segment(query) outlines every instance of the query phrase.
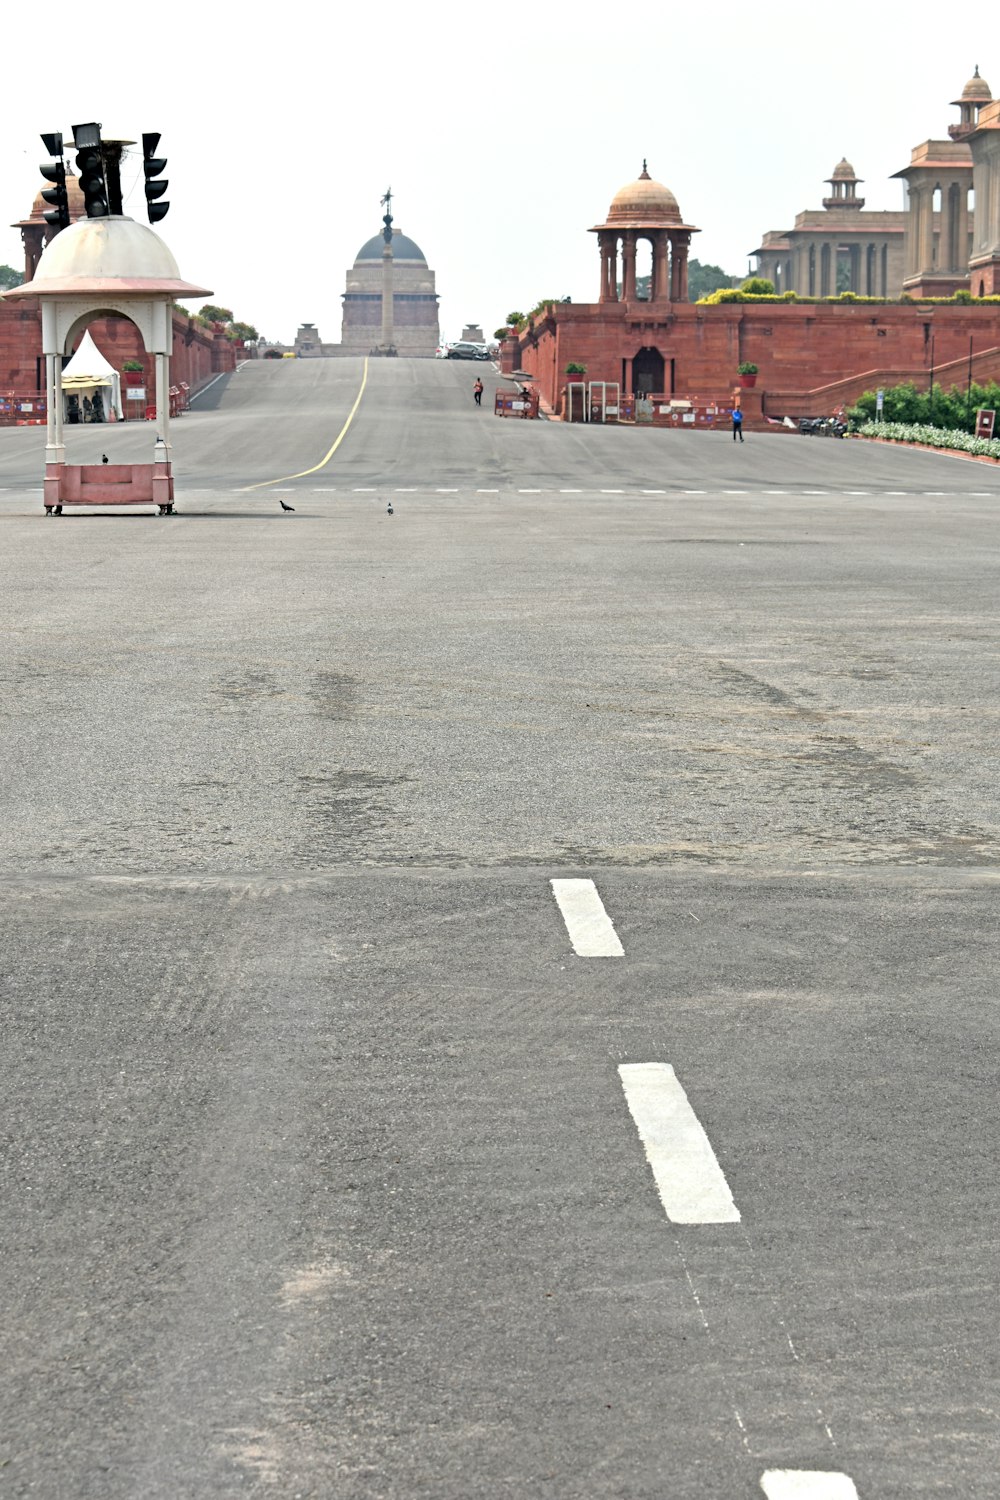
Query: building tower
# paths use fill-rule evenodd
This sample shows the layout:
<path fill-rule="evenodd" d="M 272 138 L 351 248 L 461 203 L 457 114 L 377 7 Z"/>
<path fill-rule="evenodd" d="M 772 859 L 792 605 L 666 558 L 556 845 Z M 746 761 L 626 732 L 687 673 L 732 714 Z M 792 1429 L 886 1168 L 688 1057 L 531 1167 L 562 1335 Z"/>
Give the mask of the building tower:
<path fill-rule="evenodd" d="M 904 292 L 917 297 L 948 297 L 969 286 L 969 264 L 973 226 L 968 196 L 973 187 L 973 155 L 968 139 L 977 131 L 980 113 L 990 102 L 989 85 L 979 76 L 978 67 L 956 103 L 963 113 L 959 125 L 949 127 L 949 139 L 931 139 L 912 149 L 910 165 L 893 175 L 907 184 L 907 212 L 905 242 Z"/>
<path fill-rule="evenodd" d="M 857 196 L 857 185 L 861 180 L 857 176 L 853 167 L 846 158 L 842 158 L 827 181 L 831 187 L 831 195 L 823 199 L 823 208 L 829 210 L 842 209 L 859 211 L 864 208 L 865 199 Z"/>
<path fill-rule="evenodd" d="M 391 342 L 398 355 L 432 357 L 440 342 L 438 307 L 434 271 L 430 270 L 423 252 L 413 240 L 392 226 L 391 246 L 387 247 L 383 232 L 366 241 L 346 275 L 340 346 L 328 346 L 331 353 L 366 354 L 384 343 L 383 327 L 385 249 L 391 248 L 391 303 L 392 325 Z"/>
<path fill-rule="evenodd" d="M 949 136 L 954 140 L 966 140 L 977 127 L 980 111 L 983 106 L 991 102 L 991 91 L 987 82 L 981 78 L 977 64 L 973 76 L 966 84 L 959 99 L 951 102 L 961 110 L 961 118 L 959 123 L 948 127 Z"/>

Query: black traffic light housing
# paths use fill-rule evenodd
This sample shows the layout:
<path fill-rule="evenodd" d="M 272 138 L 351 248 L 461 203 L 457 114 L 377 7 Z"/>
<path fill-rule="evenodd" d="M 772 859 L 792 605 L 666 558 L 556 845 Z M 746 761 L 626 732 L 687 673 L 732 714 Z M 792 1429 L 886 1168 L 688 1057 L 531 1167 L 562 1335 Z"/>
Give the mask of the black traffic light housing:
<path fill-rule="evenodd" d="M 44 179 L 55 186 L 43 190 L 41 197 L 53 207 L 43 214 L 44 221 L 57 227 L 56 232 L 68 227 L 71 221 L 67 194 L 65 165 L 61 158 L 63 153 L 63 140 L 61 132 L 42 134 L 43 143 L 54 159 L 40 165 L 40 171 Z"/>
<path fill-rule="evenodd" d="M 161 177 L 167 165 L 167 159 L 155 155 L 161 137 L 159 132 L 142 134 L 144 177 L 148 219 L 151 224 L 157 223 L 165 217 L 170 208 L 169 201 L 161 201 L 169 185 L 169 181 Z"/>
<path fill-rule="evenodd" d="M 91 218 L 106 218 L 111 211 L 105 172 L 99 123 L 92 122 L 73 126 L 74 141 L 78 152 L 76 159 L 80 186 L 84 199 L 87 216 Z"/>

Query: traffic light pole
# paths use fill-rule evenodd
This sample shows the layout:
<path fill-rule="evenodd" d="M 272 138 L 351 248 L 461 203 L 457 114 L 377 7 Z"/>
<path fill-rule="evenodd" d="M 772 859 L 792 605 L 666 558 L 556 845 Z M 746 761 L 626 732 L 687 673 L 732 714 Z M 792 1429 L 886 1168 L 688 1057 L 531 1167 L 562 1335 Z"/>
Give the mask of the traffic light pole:
<path fill-rule="evenodd" d="M 42 327 L 46 366 L 46 472 L 50 473 L 49 464 L 65 464 L 65 453 L 63 423 L 63 406 L 61 376 L 61 361 L 53 351 L 56 346 L 56 309 L 50 300 L 42 299 Z"/>

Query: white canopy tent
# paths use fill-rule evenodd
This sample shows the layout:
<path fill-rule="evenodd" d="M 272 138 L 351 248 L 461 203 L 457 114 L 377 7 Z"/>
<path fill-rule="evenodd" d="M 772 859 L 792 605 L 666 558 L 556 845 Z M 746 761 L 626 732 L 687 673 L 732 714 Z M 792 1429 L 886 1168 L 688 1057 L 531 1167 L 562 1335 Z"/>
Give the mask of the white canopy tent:
<path fill-rule="evenodd" d="M 86 396 L 93 402 L 100 401 L 105 421 L 123 419 L 121 395 L 121 377 L 97 347 L 87 329 L 78 348 L 62 371 L 61 381 L 64 397 L 76 395 L 81 403 Z"/>

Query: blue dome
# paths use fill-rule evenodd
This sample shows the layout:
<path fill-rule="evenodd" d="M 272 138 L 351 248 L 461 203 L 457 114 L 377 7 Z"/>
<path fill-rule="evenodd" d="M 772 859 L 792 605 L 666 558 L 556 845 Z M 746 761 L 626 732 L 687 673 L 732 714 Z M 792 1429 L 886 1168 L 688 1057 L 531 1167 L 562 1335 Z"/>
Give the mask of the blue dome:
<path fill-rule="evenodd" d="M 421 249 L 407 236 L 394 231 L 392 242 L 393 259 L 416 261 L 424 265 L 428 264 Z M 366 242 L 358 253 L 355 264 L 365 261 L 381 261 L 385 243 L 382 235 L 378 234 Z"/>

